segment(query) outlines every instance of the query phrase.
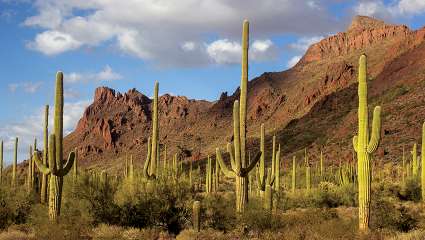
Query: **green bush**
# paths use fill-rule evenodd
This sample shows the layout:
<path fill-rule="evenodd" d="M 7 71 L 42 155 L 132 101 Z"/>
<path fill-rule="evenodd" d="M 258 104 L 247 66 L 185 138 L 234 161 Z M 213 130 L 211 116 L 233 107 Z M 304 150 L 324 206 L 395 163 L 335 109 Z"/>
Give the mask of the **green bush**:
<path fill-rule="evenodd" d="M 33 202 L 32 196 L 27 194 L 24 190 L 20 188 L 12 189 L 5 187 L 0 187 L 0 229 L 4 229 L 13 224 L 22 224 L 26 222 L 32 206 Z"/>
<path fill-rule="evenodd" d="M 390 229 L 405 232 L 409 231 L 413 229 L 417 226 L 418 222 L 418 217 L 409 212 L 407 208 L 401 205 L 396 204 L 392 202 L 388 199 L 381 199 L 373 199 L 371 209 L 371 227 L 377 229 Z"/>
<path fill-rule="evenodd" d="M 236 223 L 236 216 L 233 204 L 229 204 L 235 202 L 234 195 L 229 199 L 221 195 L 216 194 L 206 197 L 202 203 L 202 222 L 203 228 L 210 228 L 223 231 L 228 231 L 234 228 Z"/>

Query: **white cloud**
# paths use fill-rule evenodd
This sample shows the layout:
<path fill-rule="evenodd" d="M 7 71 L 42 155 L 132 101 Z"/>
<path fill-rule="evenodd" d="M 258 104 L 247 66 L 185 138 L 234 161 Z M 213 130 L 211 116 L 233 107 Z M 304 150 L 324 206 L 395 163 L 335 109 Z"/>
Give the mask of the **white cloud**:
<path fill-rule="evenodd" d="M 321 36 L 314 36 L 312 37 L 303 37 L 298 39 L 295 43 L 289 44 L 289 46 L 290 48 L 303 53 L 307 51 L 308 47 L 315 43 L 316 43 L 320 41 L 325 37 Z"/>
<path fill-rule="evenodd" d="M 47 55 L 54 55 L 62 53 L 67 51 L 76 49 L 83 45 L 82 43 L 76 40 L 69 34 L 57 31 L 46 31 L 41 33 L 36 36 L 34 41 L 27 43 L 27 47 L 41 52 Z"/>
<path fill-rule="evenodd" d="M 293 57 L 288 61 L 287 66 L 288 68 L 292 68 L 294 66 L 298 63 L 302 56 L 301 55 L 297 55 Z"/>
<path fill-rule="evenodd" d="M 225 64 L 240 63 L 241 59 L 241 54 L 242 48 L 239 42 L 230 41 L 229 39 L 220 39 L 206 45 L 206 51 L 211 59 L 216 63 L 221 64 Z M 276 54 L 276 50 L 272 41 L 267 39 L 268 40 L 255 40 L 251 45 L 249 49 L 250 59 L 256 61 L 269 60 L 274 58 Z"/>
<path fill-rule="evenodd" d="M 202 46 L 204 42 L 209 42 L 210 36 L 215 36 L 219 39 L 228 39 L 230 44 L 240 39 L 241 23 L 244 18 L 250 18 L 253 37 L 259 39 L 268 39 L 275 35 L 287 32 L 301 34 L 331 32 L 340 29 L 341 24 L 332 16 L 320 1 L 278 0 L 259 1 L 253 0 L 218 1 L 214 0 L 199 1 L 195 0 L 167 1 L 148 0 L 130 1 L 64 0 L 36 0 L 34 5 L 37 10 L 37 14 L 26 19 L 23 25 L 41 27 L 43 32 L 37 34 L 28 46 L 45 54 L 52 55 L 77 49 L 86 46 L 94 47 L 109 44 L 116 47 L 119 51 L 160 65 L 182 65 L 205 64 L 210 62 L 206 48 Z M 223 59 L 219 61 L 229 62 Z"/>
<path fill-rule="evenodd" d="M 425 1 L 421 0 L 399 0 L 393 1 L 389 3 L 386 3 L 382 0 L 363 0 L 358 3 L 354 8 L 354 13 L 361 15 L 377 17 L 387 19 L 402 17 L 409 17 L 420 14 L 425 13 Z"/>
<path fill-rule="evenodd" d="M 181 47 L 183 47 L 181 48 L 185 51 L 193 51 L 195 49 L 196 45 L 195 43 L 191 41 L 186 41 L 188 42 L 184 42 Z"/>
<path fill-rule="evenodd" d="M 114 72 L 112 68 L 108 65 L 106 65 L 102 70 L 96 73 L 79 73 L 77 72 L 65 73 L 64 79 L 65 83 L 71 84 L 80 82 L 85 83 L 91 82 L 108 81 L 118 80 L 124 78 L 118 73 Z"/>
<path fill-rule="evenodd" d="M 0 128 L 0 138 L 4 140 L 5 153 L 11 157 L 6 157 L 6 161 L 12 159 L 12 154 L 14 146 L 14 141 L 15 137 L 19 137 L 19 159 L 21 160 L 27 157 L 29 145 L 33 144 L 34 138 L 38 138 L 38 145 L 40 149 L 42 146 L 44 119 L 44 107 L 40 107 L 37 111 L 26 117 L 21 122 L 9 123 Z M 86 108 L 90 103 L 90 101 L 80 101 L 72 103 L 65 103 L 64 110 L 64 134 L 66 135 L 73 131 L 78 121 Z M 51 107 L 49 117 L 49 129 L 53 129 L 53 110 Z"/>
<path fill-rule="evenodd" d="M 41 82 L 24 82 L 22 83 L 12 83 L 8 85 L 9 91 L 14 92 L 19 91 L 17 90 L 21 89 L 26 93 L 35 93 L 39 90 L 43 83 Z"/>
<path fill-rule="evenodd" d="M 210 57 L 217 63 L 221 64 L 228 63 L 236 63 L 240 62 L 241 54 L 240 56 L 241 50 L 241 46 L 240 44 L 236 42 L 232 42 L 227 39 L 222 39 L 215 41 L 208 45 L 207 48 L 207 52 L 209 56 Z"/>

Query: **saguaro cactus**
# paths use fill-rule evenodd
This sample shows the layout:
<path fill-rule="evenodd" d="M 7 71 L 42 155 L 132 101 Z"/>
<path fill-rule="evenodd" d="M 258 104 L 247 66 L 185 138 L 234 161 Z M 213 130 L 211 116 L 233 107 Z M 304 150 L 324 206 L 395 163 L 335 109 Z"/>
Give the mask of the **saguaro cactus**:
<path fill-rule="evenodd" d="M 63 85 L 63 72 L 58 72 L 56 76 L 55 112 L 54 119 L 54 134 L 51 134 L 49 138 L 49 154 L 48 159 L 49 163 L 47 167 L 41 160 L 40 152 L 36 151 L 34 153 L 34 160 L 39 170 L 46 175 L 50 173 L 49 188 L 49 217 L 51 221 L 57 221 L 57 219 L 60 215 L 60 211 L 62 198 L 63 181 L 63 177 L 68 174 L 72 168 L 75 157 L 75 152 L 70 152 L 67 162 L 63 165 L 63 108 L 64 104 Z"/>
<path fill-rule="evenodd" d="M 353 143 L 354 149 L 357 153 L 358 163 L 359 210 L 359 229 L 362 231 L 367 231 L 369 227 L 370 213 L 371 174 L 371 168 L 370 164 L 371 154 L 377 150 L 380 141 L 381 121 L 380 117 L 381 111 L 381 106 L 375 107 L 373 115 L 372 128 L 372 132 L 370 137 L 368 124 L 369 120 L 368 115 L 367 92 L 367 62 L 366 55 L 362 55 L 359 60 L 359 72 L 358 79 L 359 83 L 358 88 L 359 103 L 358 110 L 358 136 L 353 137 Z"/>
<path fill-rule="evenodd" d="M 201 215 L 200 211 L 201 209 L 201 205 L 200 201 L 194 201 L 193 205 L 192 220 L 193 227 L 194 231 L 199 232 L 200 232 L 201 226 Z"/>
<path fill-rule="evenodd" d="M 422 196 L 422 200 L 425 201 L 425 121 L 423 124 L 422 133 L 422 137 L 421 154 L 421 184 Z"/>
<path fill-rule="evenodd" d="M 44 146 L 43 155 L 43 159 L 42 161 L 45 166 L 48 166 L 48 127 L 49 109 L 49 105 L 46 105 L 45 108 L 44 130 L 43 137 L 43 148 Z M 41 173 L 41 181 L 40 198 L 40 202 L 43 204 L 47 202 L 47 187 L 48 175 L 43 173 Z"/>
<path fill-rule="evenodd" d="M 16 137 L 15 140 L 14 157 L 12 168 L 12 187 L 15 187 L 17 179 L 16 180 L 17 174 L 17 163 L 18 147 L 18 137 Z"/>
<path fill-rule="evenodd" d="M 212 192 L 213 184 L 213 179 L 212 162 L 210 157 L 208 154 L 206 169 L 205 167 L 206 173 L 206 193 L 208 194 Z"/>
<path fill-rule="evenodd" d="M 417 150 L 417 146 L 416 142 L 413 146 L 413 148 L 411 152 L 412 156 L 412 163 L 413 173 L 413 177 L 416 179 L 418 176 L 419 168 L 418 163 Z"/>
<path fill-rule="evenodd" d="M 2 184 L 3 180 L 3 141 L 1 141 L 0 144 L 0 184 Z"/>
<path fill-rule="evenodd" d="M 159 136 L 158 115 L 158 94 L 159 84 L 156 80 L 154 88 L 154 98 L 152 110 L 152 137 L 151 142 L 150 144 L 148 140 L 148 152 L 147 159 L 145 162 L 144 175 L 149 179 L 156 179 L 157 175 L 157 171 L 158 153 L 159 139 L 158 141 Z"/>
<path fill-rule="evenodd" d="M 320 173 L 321 181 L 323 180 L 324 174 L 324 170 L 323 159 L 324 161 L 323 156 L 323 150 L 321 150 L 320 155 Z"/>
<path fill-rule="evenodd" d="M 248 173 L 255 167 L 260 157 L 260 153 L 255 157 L 251 163 L 247 164 L 246 158 L 246 151 L 245 147 L 246 143 L 246 112 L 247 96 L 248 74 L 248 56 L 249 34 L 249 23 L 246 19 L 243 24 L 242 43 L 242 70 L 240 88 L 240 101 L 235 101 L 233 107 L 233 125 L 234 147 L 233 151 L 229 151 L 230 157 L 231 155 L 232 170 L 229 170 L 225 164 L 221 156 L 221 152 L 218 147 L 216 150 L 217 159 L 224 174 L 229 177 L 234 177 L 236 180 L 236 211 L 241 212 L 243 211 L 248 200 Z"/>
<path fill-rule="evenodd" d="M 294 193 L 296 189 L 296 157 L 294 154 L 292 164 L 292 193 Z"/>

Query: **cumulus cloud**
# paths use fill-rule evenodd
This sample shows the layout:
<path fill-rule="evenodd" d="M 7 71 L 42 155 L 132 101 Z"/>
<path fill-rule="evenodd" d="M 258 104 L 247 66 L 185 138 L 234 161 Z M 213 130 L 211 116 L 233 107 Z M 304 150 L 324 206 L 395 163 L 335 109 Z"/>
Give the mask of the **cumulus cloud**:
<path fill-rule="evenodd" d="M 108 65 L 106 65 L 101 71 L 94 73 L 81 73 L 77 72 L 65 73 L 64 80 L 64 82 L 69 84 L 78 83 L 98 82 L 103 81 L 109 81 L 118 80 L 123 78 L 121 74 L 114 72 L 112 68 Z"/>
<path fill-rule="evenodd" d="M 382 0 L 363 0 L 358 3 L 354 8 L 354 13 L 361 15 L 372 16 L 386 19 L 390 19 L 402 17 L 409 17 L 420 14 L 425 13 L 425 1 L 419 0 L 399 0 L 393 1 L 389 3 L 386 3 Z"/>
<path fill-rule="evenodd" d="M 39 90 L 43 83 L 41 82 L 24 82 L 22 83 L 11 83 L 8 85 L 9 91 L 14 92 L 15 92 L 22 89 L 23 92 L 28 93 L 35 93 Z"/>
<path fill-rule="evenodd" d="M 19 159 L 21 160 L 27 158 L 29 145 L 31 145 L 36 137 L 39 141 L 39 146 L 42 146 L 44 117 L 44 107 L 40 107 L 39 109 L 23 119 L 23 121 L 7 124 L 0 128 L 0 138 L 4 140 L 4 146 L 6 154 L 6 162 L 11 162 L 14 145 L 15 136 L 19 138 Z M 85 100 L 72 103 L 65 103 L 64 110 L 64 134 L 67 135 L 73 131 L 78 121 L 81 117 L 85 109 L 91 102 Z M 53 129 L 53 119 L 52 108 L 50 111 L 49 125 L 49 129 Z"/>
<path fill-rule="evenodd" d="M 79 48 L 83 43 L 76 40 L 69 34 L 57 31 L 46 31 L 36 35 L 35 40 L 28 43 L 27 47 L 41 52 L 47 55 L 54 55 Z"/>
<path fill-rule="evenodd" d="M 213 42 L 207 45 L 206 50 L 209 56 L 214 62 L 219 64 L 236 63 L 240 63 L 241 59 L 241 54 L 242 48 L 239 42 L 230 41 L 229 39 L 221 39 Z M 250 58 L 255 61 L 256 60 L 258 61 L 271 59 L 275 56 L 276 52 L 272 41 L 267 39 L 268 40 L 255 40 L 251 45 L 249 49 Z"/>
<path fill-rule="evenodd" d="M 251 0 L 220 1 L 212 0 L 198 1 L 194 0 L 166 1 L 145 0 L 137 1 L 55 0 L 36 0 L 34 4 L 37 10 L 37 14 L 26 19 L 24 25 L 34 27 L 40 27 L 43 31 L 38 33 L 28 46 L 45 54 L 52 55 L 74 50 L 86 46 L 95 47 L 104 44 L 110 44 L 121 52 L 161 65 L 183 65 L 206 64 L 211 62 L 210 54 L 204 44 L 211 45 L 211 36 L 215 36 L 217 41 L 228 39 L 224 44 L 228 47 L 240 39 L 241 23 L 244 18 L 250 19 L 252 24 L 252 36 L 257 39 L 269 39 L 273 36 L 287 32 L 300 34 L 329 32 L 339 29 L 340 24 L 328 11 L 320 1 L 276 0 L 261 1 Z M 232 62 L 216 56 L 212 62 Z M 263 60 L 266 55 L 260 54 L 257 60 Z M 234 51 L 229 49 L 224 52 Z"/>

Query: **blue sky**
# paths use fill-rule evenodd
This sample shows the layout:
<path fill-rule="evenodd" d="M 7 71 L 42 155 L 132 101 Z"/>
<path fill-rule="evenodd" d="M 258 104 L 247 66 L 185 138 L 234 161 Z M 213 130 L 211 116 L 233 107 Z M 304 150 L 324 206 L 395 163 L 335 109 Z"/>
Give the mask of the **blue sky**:
<path fill-rule="evenodd" d="M 5 160 L 10 163 L 12 140 L 16 135 L 21 138 L 19 159 L 25 158 L 30 143 L 34 137 L 40 138 L 42 129 L 42 111 L 44 104 L 52 104 L 55 72 L 61 69 L 65 74 L 66 90 L 65 128 L 67 132 L 72 131 L 87 105 L 91 102 L 95 87 L 108 86 L 122 92 L 135 88 L 150 97 L 155 79 L 160 82 L 160 93 L 169 93 L 197 99 L 216 100 L 223 91 L 232 93 L 239 84 L 240 74 L 240 32 L 243 19 L 247 17 L 251 21 L 250 58 L 250 79 L 265 72 L 285 70 L 297 62 L 309 45 L 329 35 L 345 29 L 353 16 L 358 14 L 378 17 L 392 23 L 405 24 L 414 29 L 425 26 L 425 0 L 397 0 L 389 1 L 375 0 L 357 1 L 325 0 L 267 0 L 263 1 L 255 0 L 139 0 L 117 1 L 87 0 L 0 0 L 0 93 L 2 97 L 0 119 L 0 138 L 4 140 L 6 147 Z"/>

